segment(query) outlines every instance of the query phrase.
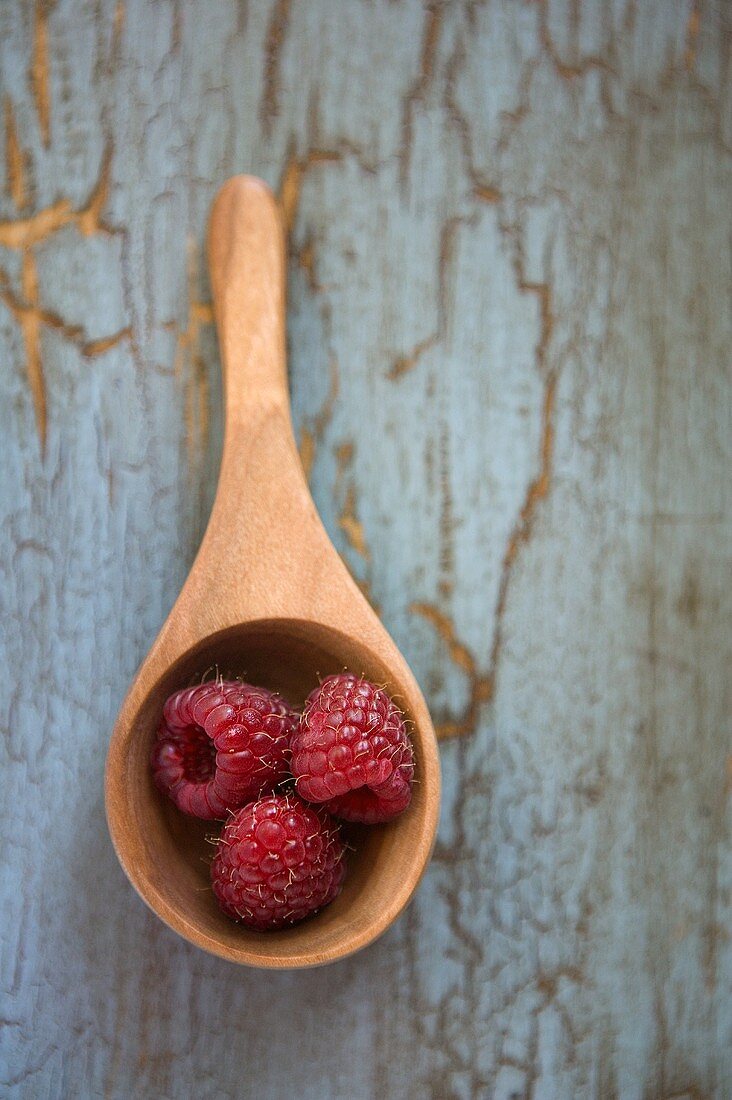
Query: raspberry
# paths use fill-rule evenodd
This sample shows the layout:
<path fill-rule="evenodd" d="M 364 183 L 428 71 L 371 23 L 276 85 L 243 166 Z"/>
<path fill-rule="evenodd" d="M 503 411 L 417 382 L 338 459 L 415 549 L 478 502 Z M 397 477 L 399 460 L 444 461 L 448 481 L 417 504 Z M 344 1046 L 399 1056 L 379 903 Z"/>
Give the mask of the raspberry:
<path fill-rule="evenodd" d="M 412 748 L 400 711 L 385 692 L 368 681 L 349 673 L 329 676 L 309 696 L 292 742 L 292 769 L 298 793 L 311 802 L 323 803 L 328 811 L 346 820 L 371 824 L 388 821 L 402 812 L 409 805 L 414 766 Z"/>
<path fill-rule="evenodd" d="M 289 774 L 289 744 L 299 717 L 281 697 L 266 690 L 237 681 L 217 680 L 177 692 L 166 701 L 151 760 L 155 782 L 183 812 L 208 820 L 218 819 L 266 791 L 270 791 Z"/>
<path fill-rule="evenodd" d="M 333 900 L 340 891 L 345 873 L 345 846 L 340 837 L 338 825 L 322 808 L 308 805 L 293 793 L 265 797 L 242 808 L 225 825 L 211 869 L 212 887 L 220 906 L 227 915 L 256 930 L 273 929 L 302 920 Z"/>

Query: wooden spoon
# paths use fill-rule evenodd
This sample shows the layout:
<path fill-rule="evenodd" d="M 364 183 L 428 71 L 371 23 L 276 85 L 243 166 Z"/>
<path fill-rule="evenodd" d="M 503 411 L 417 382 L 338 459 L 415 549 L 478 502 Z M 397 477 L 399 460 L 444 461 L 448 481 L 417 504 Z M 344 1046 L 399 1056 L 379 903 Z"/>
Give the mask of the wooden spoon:
<path fill-rule="evenodd" d="M 389 927 L 409 901 L 430 858 L 439 814 L 440 774 L 436 739 L 426 705 L 406 662 L 353 581 L 328 538 L 309 494 L 292 433 L 285 361 L 285 248 L 278 207 L 267 186 L 253 177 L 230 178 L 215 200 L 209 232 L 209 259 L 225 386 L 226 426 L 218 491 L 203 542 L 179 597 L 127 695 L 112 736 L 106 768 L 106 809 L 111 836 L 122 867 L 146 903 L 174 930 L 203 949 L 233 961 L 254 966 L 284 968 L 315 966 L 342 958 L 372 942 Z M 318 915 L 287 930 L 260 934 L 229 921 L 218 909 L 209 885 L 210 838 L 216 826 L 184 816 L 154 788 L 148 759 L 165 697 L 215 669 L 279 691 L 297 706 L 322 676 L 346 668 L 385 686 L 409 718 L 417 762 L 411 807 L 393 823 L 358 830 L 342 895 Z"/>

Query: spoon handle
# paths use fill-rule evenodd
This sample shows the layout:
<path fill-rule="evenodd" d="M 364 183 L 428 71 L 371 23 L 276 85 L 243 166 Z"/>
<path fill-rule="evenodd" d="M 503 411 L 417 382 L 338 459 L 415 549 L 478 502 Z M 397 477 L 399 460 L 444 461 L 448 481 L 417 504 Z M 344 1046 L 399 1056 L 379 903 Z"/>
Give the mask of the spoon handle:
<path fill-rule="evenodd" d="M 271 409 L 273 405 L 280 405 L 289 412 L 285 348 L 285 245 L 281 219 L 275 198 L 264 182 L 252 176 L 241 175 L 229 179 L 219 191 L 211 214 L 208 243 L 209 265 L 219 339 L 225 393 L 227 432 L 240 426 L 260 408 Z"/>
<path fill-rule="evenodd" d="M 178 647 L 196 637 L 252 619 L 291 615 L 307 618 L 319 601 L 320 576 L 335 557 L 329 572 L 345 572 L 333 553 L 309 493 L 292 430 L 286 367 L 285 330 L 285 247 L 281 216 L 274 196 L 260 179 L 239 175 L 227 181 L 216 196 L 211 215 L 208 240 L 209 262 L 224 384 L 225 430 L 217 493 L 203 542 L 171 618 Z"/>

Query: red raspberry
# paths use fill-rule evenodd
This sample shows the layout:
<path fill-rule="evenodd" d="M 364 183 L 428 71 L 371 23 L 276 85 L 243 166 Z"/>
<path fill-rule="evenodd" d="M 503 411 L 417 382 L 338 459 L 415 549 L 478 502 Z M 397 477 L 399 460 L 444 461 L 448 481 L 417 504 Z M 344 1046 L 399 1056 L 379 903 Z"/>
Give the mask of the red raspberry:
<path fill-rule="evenodd" d="M 272 929 L 295 923 L 314 913 L 334 899 L 340 891 L 346 869 L 344 844 L 340 837 L 337 823 L 320 807 L 309 806 L 293 793 L 265 797 L 242 808 L 225 825 L 211 869 L 213 891 L 222 909 L 228 916 L 258 930 Z"/>
<path fill-rule="evenodd" d="M 166 701 L 151 760 L 155 781 L 183 812 L 205 819 L 218 819 L 266 791 L 270 791 L 289 774 L 289 744 L 299 717 L 281 697 L 266 690 L 237 681 L 217 680 L 177 692 Z"/>
<path fill-rule="evenodd" d="M 292 769 L 298 793 L 311 802 L 324 803 L 327 810 L 346 820 L 371 824 L 387 821 L 398 815 L 409 805 L 414 766 L 412 748 L 401 713 L 386 693 L 368 681 L 349 673 L 329 676 L 309 695 L 297 730 L 292 740 Z"/>

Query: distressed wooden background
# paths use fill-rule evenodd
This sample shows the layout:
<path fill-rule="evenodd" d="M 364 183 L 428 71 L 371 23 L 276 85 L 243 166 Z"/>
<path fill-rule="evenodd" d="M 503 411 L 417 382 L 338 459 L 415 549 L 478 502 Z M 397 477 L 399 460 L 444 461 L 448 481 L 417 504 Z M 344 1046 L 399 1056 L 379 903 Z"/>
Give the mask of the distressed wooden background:
<path fill-rule="evenodd" d="M 396 1098 L 729 1098 L 732 1094 L 731 862 L 724 817 L 732 776 L 725 693 L 730 622 L 729 502 L 731 281 L 732 7 L 726 0 L 434 0 L 190 0 L 5 0 L 0 5 L 3 171 L 0 225 L 3 684 L 2 1095 L 15 1097 Z M 314 973 L 266 974 L 233 968 L 182 943 L 142 906 L 117 865 L 105 830 L 101 782 L 107 736 L 129 680 L 171 605 L 197 548 L 212 500 L 222 437 L 219 368 L 202 249 L 208 206 L 221 180 L 239 170 L 262 174 L 280 194 L 290 235 L 290 370 L 296 428 L 315 499 L 333 539 L 414 668 L 444 736 L 445 806 L 435 859 L 414 905 L 379 944 L 349 961 Z"/>

